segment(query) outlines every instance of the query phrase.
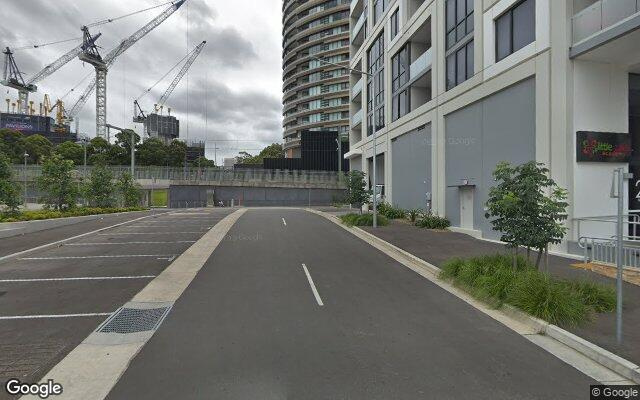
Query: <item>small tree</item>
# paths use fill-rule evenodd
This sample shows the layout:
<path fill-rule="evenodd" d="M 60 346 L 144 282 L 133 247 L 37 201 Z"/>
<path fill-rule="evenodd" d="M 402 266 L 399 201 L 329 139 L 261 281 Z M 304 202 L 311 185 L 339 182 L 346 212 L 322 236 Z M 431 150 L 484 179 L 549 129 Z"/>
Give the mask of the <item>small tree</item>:
<path fill-rule="evenodd" d="M 549 250 L 547 245 L 560 243 L 567 230 L 563 223 L 567 218 L 566 210 L 567 206 L 567 191 L 561 188 L 548 176 L 549 171 L 543 164 L 533 161 L 514 167 L 505 162 L 499 164 L 493 174 L 498 184 L 490 189 L 486 217 L 491 218 L 491 222 L 495 230 L 502 233 L 501 239 L 514 249 L 514 264 L 518 247 L 523 246 L 527 248 L 528 254 L 531 248 L 538 250 L 538 256 L 536 262 L 536 268 L 540 264 L 542 253 Z"/>
<path fill-rule="evenodd" d="M 4 205 L 11 213 L 15 213 L 22 202 L 19 195 L 19 190 L 16 184 L 12 180 L 12 173 L 10 159 L 5 155 L 0 152 L 0 205 Z"/>
<path fill-rule="evenodd" d="M 46 159 L 42 168 L 42 174 L 38 179 L 37 183 L 39 188 L 44 194 L 44 199 L 45 207 L 60 210 L 75 208 L 78 196 L 78 188 L 72 176 L 74 167 L 73 161 L 64 159 L 59 155 L 56 154 Z"/>
<path fill-rule="evenodd" d="M 99 164 L 93 168 L 88 180 L 84 186 L 84 194 L 90 206 L 94 207 L 107 208 L 114 207 L 116 203 L 115 193 L 116 189 L 113 182 L 114 178 L 113 173 L 102 164 Z"/>
<path fill-rule="evenodd" d="M 360 207 L 360 213 L 362 209 L 361 206 L 368 200 L 369 194 L 366 188 L 364 173 L 361 171 L 356 170 L 349 172 L 347 178 L 347 192 L 346 201 L 350 204 Z"/>
<path fill-rule="evenodd" d="M 117 184 L 117 188 L 122 198 L 123 206 L 126 207 L 135 207 L 140 205 L 140 201 L 141 195 L 140 187 L 135 181 L 132 176 L 129 172 L 124 172 L 121 176 Z"/>

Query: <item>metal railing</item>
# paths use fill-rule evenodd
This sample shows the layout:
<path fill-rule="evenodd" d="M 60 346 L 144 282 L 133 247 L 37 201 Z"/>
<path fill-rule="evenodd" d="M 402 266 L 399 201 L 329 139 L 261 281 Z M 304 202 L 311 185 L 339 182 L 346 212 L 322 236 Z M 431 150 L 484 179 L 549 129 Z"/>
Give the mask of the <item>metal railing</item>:
<path fill-rule="evenodd" d="M 572 24 L 573 44 L 577 43 L 617 23 L 639 12 L 640 12 L 640 0 L 600 0 L 579 12 L 572 17 Z"/>
<path fill-rule="evenodd" d="M 604 236 L 582 236 L 582 225 L 586 222 L 594 222 L 602 224 L 611 224 L 615 225 L 617 222 L 617 216 L 613 215 L 602 216 L 575 218 L 574 221 L 577 225 L 578 246 L 582 249 L 583 253 L 584 262 L 593 262 L 606 265 L 611 265 L 615 266 L 617 262 L 616 243 L 616 235 Z M 622 255 L 622 266 L 629 268 L 640 269 L 640 236 L 637 235 L 640 231 L 640 210 L 629 210 L 628 214 L 623 215 L 623 224 L 627 227 L 629 234 L 623 236 Z"/>
<path fill-rule="evenodd" d="M 581 237 L 579 241 L 579 245 L 583 250 L 584 262 L 592 262 L 600 264 L 615 266 L 617 262 L 616 251 L 616 239 L 610 239 L 597 238 L 589 237 Z M 640 242 L 626 240 L 623 246 L 622 265 L 628 268 L 632 268 L 640 270 Z"/>
<path fill-rule="evenodd" d="M 291 185 L 333 185 L 344 188 L 345 180 L 345 174 L 332 171 L 269 170 L 259 169 L 233 170 L 217 168 L 179 167 L 162 167 L 142 166 L 135 169 L 135 179 L 139 180 L 180 181 L 216 183 L 259 183 Z M 42 167 L 35 165 L 21 166 L 16 164 L 13 168 L 14 180 L 18 182 L 36 180 L 42 173 Z M 130 166 L 108 166 L 115 178 L 119 178 L 122 174 L 130 172 Z M 87 166 L 86 171 L 83 166 L 79 166 L 75 171 L 76 178 L 88 177 L 91 172 L 92 166 Z"/>

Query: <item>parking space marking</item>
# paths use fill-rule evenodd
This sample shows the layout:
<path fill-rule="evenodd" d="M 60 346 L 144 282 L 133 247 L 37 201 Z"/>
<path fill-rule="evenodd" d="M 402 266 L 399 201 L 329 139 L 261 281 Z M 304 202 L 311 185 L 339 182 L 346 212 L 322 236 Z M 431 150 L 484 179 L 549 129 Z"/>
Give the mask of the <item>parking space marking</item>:
<path fill-rule="evenodd" d="M 84 259 L 107 258 L 143 258 L 152 257 L 160 259 L 168 259 L 176 256 L 174 255 L 95 255 L 91 256 L 65 256 L 43 257 L 33 257 L 21 258 L 20 260 L 53 260 L 76 259 Z"/>
<path fill-rule="evenodd" d="M 202 234 L 203 232 L 199 231 L 201 232 L 127 232 L 111 233 L 107 233 L 97 234 L 100 236 L 108 236 L 129 235 L 151 235 L 172 234 Z"/>
<path fill-rule="evenodd" d="M 123 242 L 107 242 L 85 243 L 74 243 L 66 244 L 63 246 L 93 246 L 116 245 L 128 245 L 151 244 L 191 244 L 196 242 L 192 240 L 187 241 L 145 241 Z"/>
<path fill-rule="evenodd" d="M 124 276 L 102 277 L 83 277 L 61 278 L 45 278 L 23 279 L 12 279 L 0 280 L 0 283 L 25 283 L 48 282 L 77 281 L 86 281 L 109 280 L 124 280 L 147 279 L 152 279 L 156 277 L 155 275 L 143 275 L 139 276 Z"/>
<path fill-rule="evenodd" d="M 0 316 L 0 320 L 11 320 L 34 319 L 39 319 L 62 318 L 85 317 L 108 316 L 113 315 L 113 312 L 109 312 L 107 313 L 92 313 L 70 314 L 65 314 L 43 315 L 35 315 L 13 316 Z"/>
<path fill-rule="evenodd" d="M 56 245 L 91 235 L 107 230 L 122 226 L 127 224 L 149 218 L 154 218 L 162 214 L 158 214 L 156 215 L 151 215 L 145 216 L 127 221 L 106 227 L 102 228 L 96 230 L 60 240 L 15 253 L 0 257 L 0 261 L 9 259 L 25 254 L 35 251 L 43 249 Z"/>

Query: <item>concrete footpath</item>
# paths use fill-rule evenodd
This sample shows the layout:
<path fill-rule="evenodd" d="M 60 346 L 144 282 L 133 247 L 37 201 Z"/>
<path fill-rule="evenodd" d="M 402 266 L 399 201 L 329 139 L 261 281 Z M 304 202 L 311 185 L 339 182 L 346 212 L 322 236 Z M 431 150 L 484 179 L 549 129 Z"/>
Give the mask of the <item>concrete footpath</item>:
<path fill-rule="evenodd" d="M 300 210 L 270 209 L 251 209 L 239 219 L 174 306 L 160 328 L 133 360 L 107 398 L 112 399 L 323 399 L 471 399 L 475 400 L 526 399 L 568 399 L 587 398 L 593 380 L 497 321 L 412 271 L 323 217 Z"/>
<path fill-rule="evenodd" d="M 463 258 L 505 252 L 505 245 L 477 239 L 465 234 L 445 231 L 437 231 L 418 228 L 403 221 L 391 221 L 389 226 L 376 228 L 366 227 L 361 229 L 440 268 L 446 261 L 456 257 Z M 623 345 L 618 347 L 615 337 L 615 313 L 594 315 L 593 320 L 581 326 L 563 328 L 599 346 L 640 365 L 640 287 L 625 282 L 623 289 L 624 297 L 624 326 Z M 549 256 L 549 274 L 560 278 L 589 280 L 615 286 L 615 280 L 590 271 L 575 268 L 570 265 L 580 261 L 557 256 Z"/>

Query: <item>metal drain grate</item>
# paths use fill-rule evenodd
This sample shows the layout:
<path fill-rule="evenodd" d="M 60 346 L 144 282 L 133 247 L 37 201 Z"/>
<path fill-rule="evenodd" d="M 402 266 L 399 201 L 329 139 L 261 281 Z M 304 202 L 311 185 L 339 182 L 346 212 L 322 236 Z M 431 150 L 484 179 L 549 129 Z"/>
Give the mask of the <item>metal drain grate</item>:
<path fill-rule="evenodd" d="M 153 331 L 157 329 L 168 313 L 171 307 L 164 307 L 143 309 L 127 308 L 123 307 L 106 320 L 98 329 L 97 332 L 106 333 L 113 333 L 126 334 Z"/>

